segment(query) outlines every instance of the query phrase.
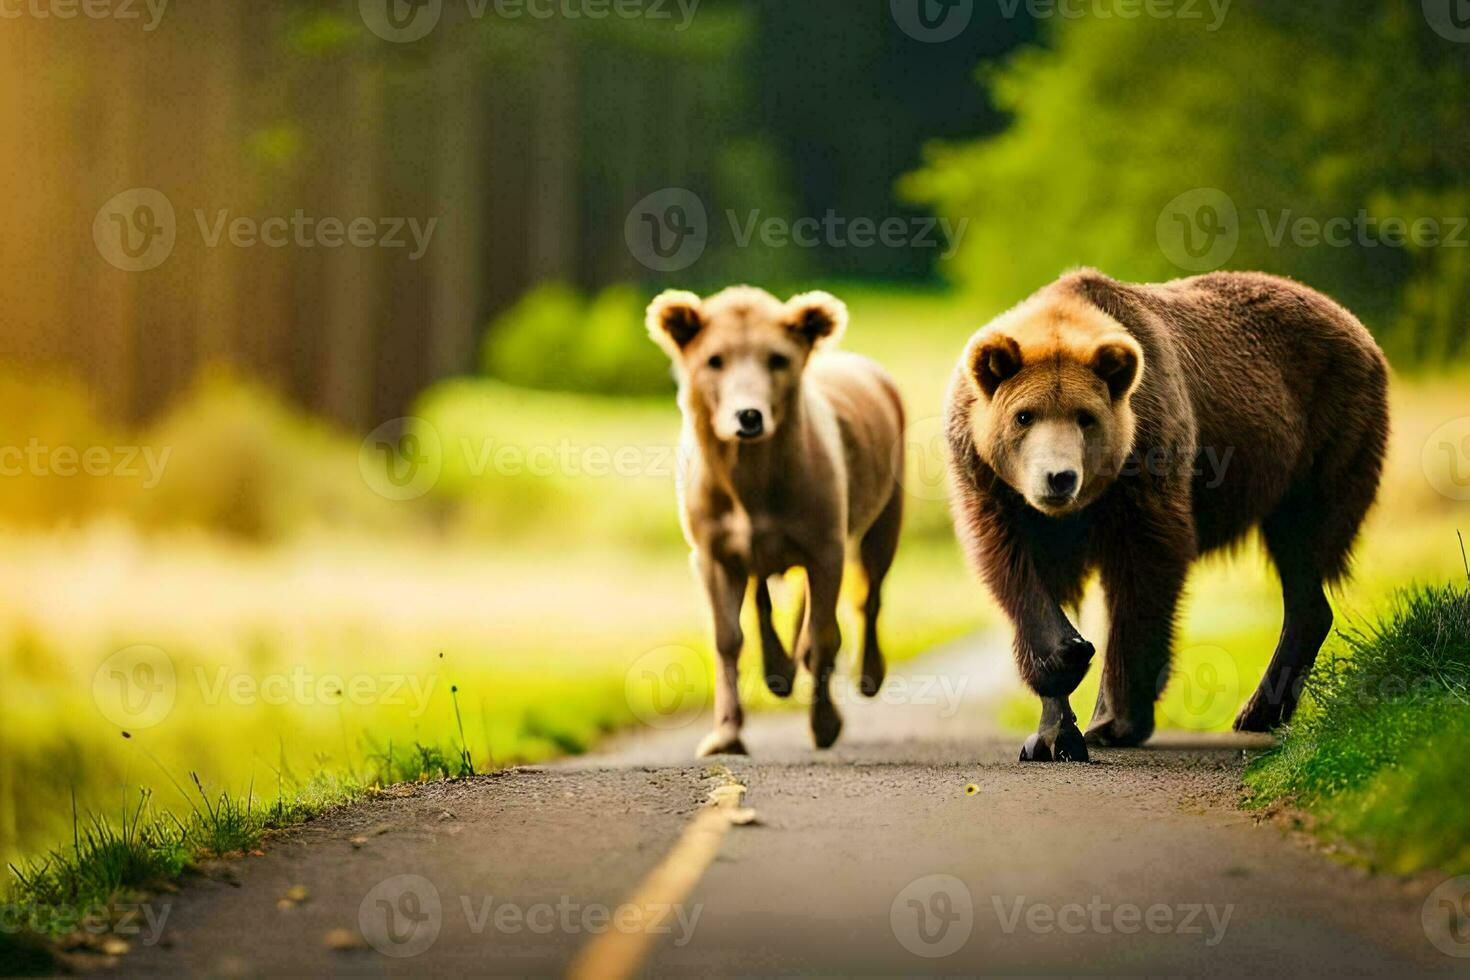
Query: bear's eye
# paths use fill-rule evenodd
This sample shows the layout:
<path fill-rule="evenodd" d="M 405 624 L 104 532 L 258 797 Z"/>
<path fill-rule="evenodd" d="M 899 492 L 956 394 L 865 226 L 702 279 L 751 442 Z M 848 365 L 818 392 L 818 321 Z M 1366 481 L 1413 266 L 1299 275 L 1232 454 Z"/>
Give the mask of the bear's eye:
<path fill-rule="evenodd" d="M 1023 427 L 1029 427 L 1034 421 L 1034 414 L 1029 411 L 1021 411 L 1016 416 L 1016 420 L 1017 424 Z"/>
<path fill-rule="evenodd" d="M 708 365 L 711 369 L 718 370 L 724 366 L 724 362 L 722 356 L 718 355 L 713 355 L 708 360 Z"/>
<path fill-rule="evenodd" d="M 1097 424 L 1097 419 L 1089 412 L 1083 411 L 1078 414 L 1078 424 L 1085 429 L 1091 428 Z"/>
<path fill-rule="evenodd" d="M 790 365 L 790 360 L 787 356 L 777 353 L 769 355 L 768 362 L 770 370 L 782 370 L 786 368 Z"/>

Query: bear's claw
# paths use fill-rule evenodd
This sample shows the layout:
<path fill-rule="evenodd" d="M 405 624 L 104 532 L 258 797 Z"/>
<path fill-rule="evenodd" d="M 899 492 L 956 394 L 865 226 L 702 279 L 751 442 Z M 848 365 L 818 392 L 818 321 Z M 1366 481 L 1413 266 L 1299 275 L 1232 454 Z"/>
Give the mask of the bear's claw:
<path fill-rule="evenodd" d="M 1257 691 L 1241 710 L 1234 722 L 1233 729 L 1238 732 L 1265 733 L 1284 724 L 1286 713 L 1282 704 L 1272 702 Z"/>

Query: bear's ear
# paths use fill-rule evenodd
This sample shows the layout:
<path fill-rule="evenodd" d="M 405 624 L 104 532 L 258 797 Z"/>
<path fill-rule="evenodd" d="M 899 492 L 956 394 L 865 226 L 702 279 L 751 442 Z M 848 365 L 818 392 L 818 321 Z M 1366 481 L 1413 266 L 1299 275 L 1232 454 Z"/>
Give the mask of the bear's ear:
<path fill-rule="evenodd" d="M 1120 400 L 1133 392 L 1141 380 L 1143 367 L 1143 353 L 1139 344 L 1131 337 L 1123 336 L 1106 340 L 1095 350 L 1090 367 L 1106 385 L 1113 400 Z"/>
<path fill-rule="evenodd" d="M 846 330 L 849 315 L 846 305 L 840 300 L 828 293 L 817 291 L 794 296 L 786 305 L 785 321 L 788 329 L 800 341 L 809 347 L 836 344 Z"/>
<path fill-rule="evenodd" d="M 1022 357 L 1020 347 L 1014 339 L 1004 334 L 994 333 L 979 337 L 972 344 L 968 352 L 967 361 L 971 376 L 987 400 L 993 398 L 1000 385 L 1015 376 L 1022 368 Z"/>
<path fill-rule="evenodd" d="M 694 293 L 677 290 L 668 290 L 654 299 L 646 311 L 646 325 L 650 336 L 673 357 L 677 358 L 703 327 L 700 298 Z"/>

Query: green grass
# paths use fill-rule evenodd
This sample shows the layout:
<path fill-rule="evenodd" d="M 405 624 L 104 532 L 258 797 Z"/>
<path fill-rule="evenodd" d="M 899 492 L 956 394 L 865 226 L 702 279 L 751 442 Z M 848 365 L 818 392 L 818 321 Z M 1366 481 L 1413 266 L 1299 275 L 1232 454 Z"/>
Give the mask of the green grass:
<path fill-rule="evenodd" d="M 189 773 L 187 786 L 165 770 L 162 775 L 188 803 L 184 810 L 156 807 L 151 789 L 139 789 L 115 816 L 97 812 L 81 814 L 72 800 L 70 842 L 10 866 L 12 882 L 0 907 L 0 919 L 10 931 L 41 937 L 86 939 L 76 931 L 84 918 L 92 921 L 86 933 L 100 937 L 144 896 L 169 888 L 176 879 L 205 860 L 240 856 L 257 849 L 271 832 L 296 826 L 334 807 L 358 801 L 396 783 L 462 778 L 475 772 L 461 733 L 458 747 L 414 743 L 394 749 L 391 744 L 372 758 L 366 779 L 318 774 L 305 786 L 293 785 L 288 793 L 286 776 L 279 777 L 275 799 L 268 802 L 257 798 L 253 785 L 242 795 L 207 787 L 197 773 Z M 546 737 L 567 738 L 564 733 L 548 728 Z M 577 752 L 580 746 L 568 739 L 563 749 Z M 0 947 L 0 963 L 7 952 Z"/>
<path fill-rule="evenodd" d="M 1319 818 L 1323 832 L 1345 840 L 1372 865 L 1404 873 L 1433 867 L 1449 872 L 1470 871 L 1470 811 L 1451 803 L 1464 795 L 1464 760 L 1470 757 L 1470 589 L 1457 585 L 1434 585 L 1408 589 L 1381 621 L 1341 631 L 1330 655 L 1316 668 L 1309 687 L 1310 699 L 1278 748 L 1253 762 L 1245 779 L 1253 806 L 1287 802 Z"/>

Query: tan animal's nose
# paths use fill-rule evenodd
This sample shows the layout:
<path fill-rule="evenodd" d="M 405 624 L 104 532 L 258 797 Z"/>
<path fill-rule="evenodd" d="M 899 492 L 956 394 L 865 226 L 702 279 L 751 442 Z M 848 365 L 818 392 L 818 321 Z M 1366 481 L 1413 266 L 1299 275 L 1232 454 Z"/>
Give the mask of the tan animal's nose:
<path fill-rule="evenodd" d="M 742 438 L 749 439 L 759 437 L 764 431 L 764 421 L 762 412 L 757 409 L 744 409 L 737 412 L 736 417 L 740 427 L 738 434 Z"/>

